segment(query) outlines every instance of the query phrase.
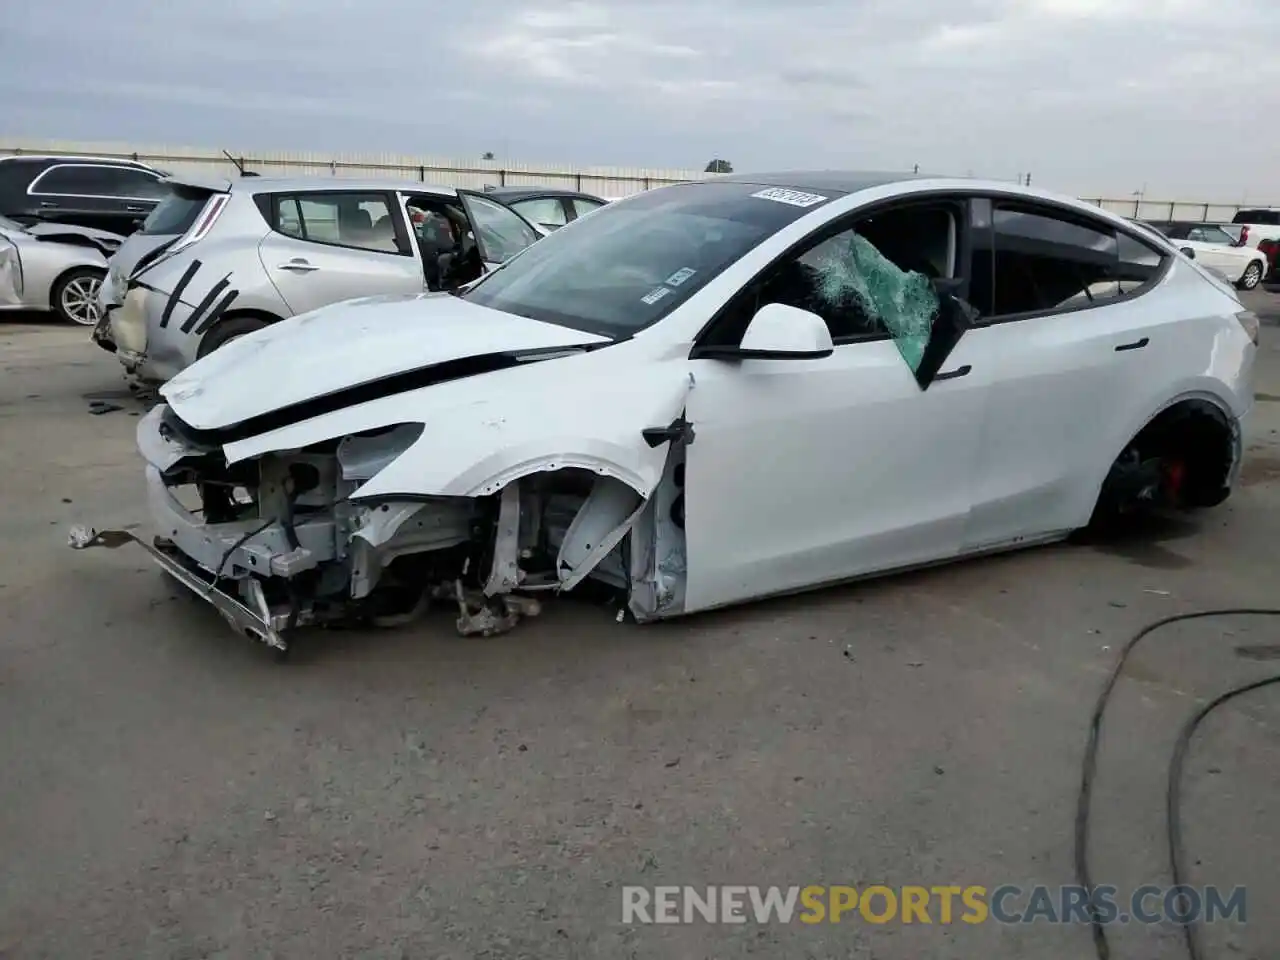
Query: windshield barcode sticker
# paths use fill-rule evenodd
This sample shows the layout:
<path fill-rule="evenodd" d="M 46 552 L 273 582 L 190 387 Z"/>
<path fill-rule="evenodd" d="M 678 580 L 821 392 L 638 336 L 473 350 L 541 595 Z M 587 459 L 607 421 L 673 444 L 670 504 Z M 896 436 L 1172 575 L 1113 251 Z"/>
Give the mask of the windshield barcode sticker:
<path fill-rule="evenodd" d="M 662 286 L 655 289 L 642 298 L 642 302 L 648 305 L 654 304 L 672 292 L 668 287 Z"/>
<path fill-rule="evenodd" d="M 827 200 L 825 196 L 782 188 L 769 188 L 750 195 L 755 198 L 764 199 L 804 208 L 810 207 Z"/>
<path fill-rule="evenodd" d="M 665 282 L 667 286 L 679 286 L 693 276 L 696 272 L 696 269 L 685 267 L 672 274 Z"/>

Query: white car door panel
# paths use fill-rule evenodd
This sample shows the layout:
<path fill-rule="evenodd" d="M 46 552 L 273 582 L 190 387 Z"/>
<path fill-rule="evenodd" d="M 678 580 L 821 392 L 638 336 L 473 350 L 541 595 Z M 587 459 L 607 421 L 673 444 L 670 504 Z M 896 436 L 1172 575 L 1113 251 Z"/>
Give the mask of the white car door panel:
<path fill-rule="evenodd" d="M 425 281 L 421 265 L 417 257 L 309 242 L 271 233 L 260 243 L 259 252 L 263 266 L 282 297 L 295 315 L 335 302 L 374 294 L 415 293 L 425 290 Z"/>
<path fill-rule="evenodd" d="M 1243 273 L 1244 267 L 1243 259 L 1233 252 L 1233 248 L 1194 240 L 1177 240 L 1178 247 L 1188 247 L 1194 251 L 1196 260 L 1205 266 L 1218 270 L 1234 281 Z"/>
<path fill-rule="evenodd" d="M 920 389 L 893 340 L 841 344 L 829 358 L 810 360 L 693 361 L 695 384 L 686 410 L 696 436 L 686 452 L 688 579 L 685 609 L 691 611 L 733 602 L 769 590 L 782 591 L 955 556 L 966 527 L 990 366 L 985 349 L 963 337 L 928 390 Z"/>
<path fill-rule="evenodd" d="M 1141 378 L 1151 371 L 1151 336 L 1144 338 L 1139 315 L 1127 303 L 1112 306 L 1019 320 L 969 331 L 965 338 L 983 344 L 995 365 L 979 446 L 980 469 L 974 487 L 972 512 L 964 549 L 972 551 L 1071 529 L 1086 521 L 1093 504 L 1088 482 L 1097 474 L 1100 461 L 1108 466 L 1117 454 L 1111 434 L 1133 392 L 1124 381 L 1129 377 Z"/>

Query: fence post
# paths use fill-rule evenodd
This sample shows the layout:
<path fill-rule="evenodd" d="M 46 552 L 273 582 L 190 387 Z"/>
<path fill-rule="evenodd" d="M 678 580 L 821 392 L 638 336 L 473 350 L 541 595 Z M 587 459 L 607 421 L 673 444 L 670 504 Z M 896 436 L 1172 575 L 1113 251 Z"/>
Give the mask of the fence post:
<path fill-rule="evenodd" d="M 1202 222 L 1207 222 L 1210 204 L 1206 202 L 1203 207 Z"/>
<path fill-rule="evenodd" d="M 1175 207 L 1176 201 L 1170 200 L 1169 205 L 1168 220 L 1173 221 L 1175 218 Z"/>
<path fill-rule="evenodd" d="M 499 169 L 499 186 L 506 186 L 506 181 L 505 179 L 507 172 L 505 169 Z"/>
<path fill-rule="evenodd" d="M 425 182 L 425 165 L 419 165 L 418 169 L 419 173 L 420 182 Z"/>

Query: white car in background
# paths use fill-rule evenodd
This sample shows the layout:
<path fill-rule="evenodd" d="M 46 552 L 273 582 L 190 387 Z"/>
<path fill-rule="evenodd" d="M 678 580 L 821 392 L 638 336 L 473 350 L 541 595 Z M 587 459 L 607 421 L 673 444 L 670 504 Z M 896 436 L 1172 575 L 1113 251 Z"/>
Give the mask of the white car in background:
<path fill-rule="evenodd" d="M 881 573 L 1059 540 L 1081 527 L 1153 504 L 1190 509 L 1221 504 L 1237 478 L 1259 328 L 1234 291 L 1154 232 L 1077 200 L 1002 182 L 826 172 L 728 176 L 664 187 L 603 206 L 452 293 L 374 297 L 334 304 L 248 334 L 197 361 L 171 380 L 137 431 L 155 540 L 127 530 L 73 530 L 72 547 L 139 545 L 162 567 L 242 630 L 284 653 L 292 627 L 357 618 L 402 624 L 445 597 L 463 634 L 500 632 L 538 609 L 537 597 L 568 591 L 588 578 L 613 587 L 638 621 L 651 621 Z"/>
<path fill-rule="evenodd" d="M 0 215 L 0 311 L 50 311 L 64 321 L 90 326 L 98 322 L 98 290 L 107 271 L 107 260 L 95 234 L 111 236 L 92 229 L 42 223 L 30 228 Z"/>
<path fill-rule="evenodd" d="M 1237 245 L 1237 240 L 1222 227 L 1215 224 L 1195 222 L 1173 221 L 1169 222 L 1149 222 L 1150 226 L 1158 230 L 1184 251 L 1190 249 L 1198 262 L 1219 272 L 1240 289 L 1251 290 L 1257 287 L 1267 274 L 1269 266 L 1266 254 L 1255 247 Z"/>

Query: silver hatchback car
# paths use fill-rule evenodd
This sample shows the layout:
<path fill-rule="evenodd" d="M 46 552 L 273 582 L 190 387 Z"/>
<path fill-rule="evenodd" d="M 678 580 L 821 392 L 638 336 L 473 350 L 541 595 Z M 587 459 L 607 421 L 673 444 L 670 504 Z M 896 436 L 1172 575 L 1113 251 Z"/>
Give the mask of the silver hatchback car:
<path fill-rule="evenodd" d="M 112 257 L 99 297 L 102 316 L 93 340 L 115 352 L 127 371 L 148 382 L 163 382 L 227 342 L 278 321 L 338 301 L 380 294 L 417 294 L 461 287 L 515 255 L 543 235 L 517 213 L 484 193 L 419 183 L 327 178 L 208 180 L 168 177 L 171 193 Z"/>

